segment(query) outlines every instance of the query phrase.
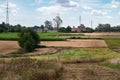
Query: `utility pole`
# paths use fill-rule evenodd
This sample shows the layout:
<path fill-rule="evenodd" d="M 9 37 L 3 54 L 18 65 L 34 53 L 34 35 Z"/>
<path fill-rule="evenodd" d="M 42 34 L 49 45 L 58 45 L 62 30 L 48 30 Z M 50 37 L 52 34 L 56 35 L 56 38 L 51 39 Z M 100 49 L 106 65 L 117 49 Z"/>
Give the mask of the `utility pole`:
<path fill-rule="evenodd" d="M 9 27 L 9 4 L 8 0 L 6 0 L 6 27 L 10 28 Z"/>
<path fill-rule="evenodd" d="M 91 19 L 91 28 L 93 28 L 93 21 Z"/>
<path fill-rule="evenodd" d="M 81 27 L 81 16 L 79 16 L 79 24 Z"/>

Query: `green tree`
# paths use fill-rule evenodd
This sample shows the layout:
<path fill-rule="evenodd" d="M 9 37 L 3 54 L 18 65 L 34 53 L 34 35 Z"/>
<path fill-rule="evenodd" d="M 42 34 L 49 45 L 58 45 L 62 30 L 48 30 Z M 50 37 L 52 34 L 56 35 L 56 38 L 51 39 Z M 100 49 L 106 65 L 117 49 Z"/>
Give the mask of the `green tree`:
<path fill-rule="evenodd" d="M 22 31 L 21 31 L 20 35 L 19 33 L 20 38 L 18 42 L 19 42 L 19 46 L 25 50 L 25 51 L 30 52 L 34 50 L 35 50 L 35 49 L 39 43 L 40 41 L 38 34 L 34 31 L 30 29 L 26 29 Z"/>
<path fill-rule="evenodd" d="M 6 29 L 5 24 L 3 21 L 1 25 L 0 23 L 0 33 L 3 32 L 7 31 L 7 27 Z"/>
<path fill-rule="evenodd" d="M 99 24 L 97 28 L 96 27 L 95 31 L 100 32 L 110 32 L 111 25 L 109 24 Z"/>
<path fill-rule="evenodd" d="M 94 32 L 94 29 L 87 27 L 84 32 L 90 33 Z"/>
<path fill-rule="evenodd" d="M 58 32 L 66 32 L 66 28 L 64 27 L 62 27 L 58 29 Z"/>
<path fill-rule="evenodd" d="M 58 31 L 60 27 L 63 22 L 61 18 L 58 16 L 57 16 L 52 20 L 56 23 L 55 24 L 56 27 Z"/>
<path fill-rule="evenodd" d="M 66 32 L 69 32 L 67 33 L 71 32 L 72 29 L 69 25 L 66 29 Z"/>

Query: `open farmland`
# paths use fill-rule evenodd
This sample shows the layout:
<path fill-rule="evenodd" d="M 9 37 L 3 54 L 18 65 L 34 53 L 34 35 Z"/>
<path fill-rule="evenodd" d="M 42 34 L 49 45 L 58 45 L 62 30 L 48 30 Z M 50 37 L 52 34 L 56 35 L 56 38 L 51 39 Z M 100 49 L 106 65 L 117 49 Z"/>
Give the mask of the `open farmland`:
<path fill-rule="evenodd" d="M 67 41 L 50 41 L 46 42 L 48 41 L 41 42 L 41 46 L 42 45 L 49 47 L 107 47 L 106 43 L 102 40 L 69 40 Z M 0 53 L 2 54 L 12 52 L 18 49 L 19 49 L 19 47 L 17 41 L 0 41 Z"/>
<path fill-rule="evenodd" d="M 63 80 L 71 80 L 69 79 L 76 80 L 120 80 L 120 65 L 118 64 L 111 64 L 111 61 L 116 63 L 119 62 L 120 58 L 120 52 L 116 51 L 110 48 L 112 47 L 117 48 L 115 47 L 119 48 L 120 46 L 119 38 L 115 39 L 114 38 L 110 38 L 108 39 L 101 40 L 93 39 L 81 39 L 83 40 L 77 39 L 69 39 L 66 41 L 41 41 L 41 46 L 42 44 L 43 48 L 38 48 L 33 52 L 21 54 L 16 52 L 16 51 L 21 48 L 18 45 L 17 41 L 0 41 L 0 66 L 0 73 L 1 71 L 0 78 L 3 80 L 10 80 L 8 79 L 15 80 L 22 79 L 24 78 L 26 80 L 38 80 L 43 78 L 46 80 L 54 80 L 58 79 Z M 71 35 L 71 36 L 75 36 L 76 35 L 78 37 L 76 34 L 63 34 L 63 36 L 67 35 L 68 37 Z M 45 33 L 43 37 L 42 38 L 46 35 L 49 37 L 50 35 Z M 57 37 L 53 34 L 51 38 Z M 43 77 L 47 76 L 46 79 Z M 84 36 L 83 34 L 81 37 Z M 9 72 L 6 71 L 9 70 Z M 59 37 L 61 36 L 56 36 Z M 115 60 L 117 59 L 118 61 Z M 53 65 L 52 67 L 50 66 Z M 59 75 L 57 74 L 60 73 Z M 26 75 L 28 76 L 23 76 Z M 45 65 L 44 63 L 45 61 Z M 47 61 L 47 65 L 46 63 Z"/>

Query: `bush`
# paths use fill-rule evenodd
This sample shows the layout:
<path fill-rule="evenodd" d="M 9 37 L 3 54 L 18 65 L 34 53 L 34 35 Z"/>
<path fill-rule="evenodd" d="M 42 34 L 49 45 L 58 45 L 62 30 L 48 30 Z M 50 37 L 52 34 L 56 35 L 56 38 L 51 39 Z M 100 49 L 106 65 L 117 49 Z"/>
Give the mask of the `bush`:
<path fill-rule="evenodd" d="M 35 31 L 28 29 L 26 29 L 22 31 L 19 36 L 20 36 L 20 38 L 18 42 L 19 42 L 20 47 L 24 49 L 25 51 L 30 52 L 34 50 L 35 50 L 36 46 L 38 45 L 40 41 L 39 37 Z"/>

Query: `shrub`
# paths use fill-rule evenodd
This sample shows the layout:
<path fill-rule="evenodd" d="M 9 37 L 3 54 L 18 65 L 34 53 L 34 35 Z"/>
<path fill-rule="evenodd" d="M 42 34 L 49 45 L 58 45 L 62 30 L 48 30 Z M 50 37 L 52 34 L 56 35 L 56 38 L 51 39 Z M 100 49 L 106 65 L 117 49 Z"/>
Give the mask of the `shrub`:
<path fill-rule="evenodd" d="M 37 45 L 40 41 L 39 37 L 35 31 L 28 29 L 26 29 L 22 31 L 19 36 L 20 36 L 19 41 L 18 41 L 21 48 L 23 48 L 25 51 L 30 52 L 34 50 L 35 50 L 35 49 Z"/>

